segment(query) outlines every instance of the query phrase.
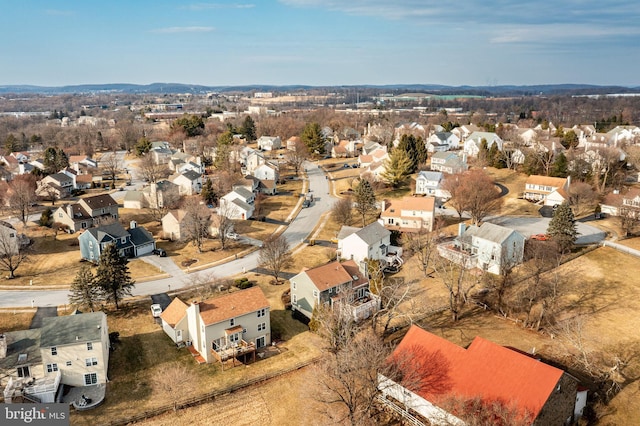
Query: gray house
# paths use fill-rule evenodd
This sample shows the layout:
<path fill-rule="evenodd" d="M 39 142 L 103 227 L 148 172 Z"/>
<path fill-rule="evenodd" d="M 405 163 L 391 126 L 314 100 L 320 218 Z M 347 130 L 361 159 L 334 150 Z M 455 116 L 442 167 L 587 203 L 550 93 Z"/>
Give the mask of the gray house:
<path fill-rule="evenodd" d="M 346 308 L 356 321 L 367 318 L 379 309 L 380 299 L 370 292 L 368 279 L 353 260 L 343 262 L 336 261 L 311 269 L 304 270 L 290 279 L 292 310 L 301 314 L 310 319 L 313 314 L 313 310 L 316 305 L 326 304 L 334 308 Z"/>
<path fill-rule="evenodd" d="M 63 205 L 54 212 L 53 221 L 68 226 L 71 232 L 76 232 L 80 230 L 118 219 L 118 204 L 108 193 L 80 199 L 77 203 Z"/>
<path fill-rule="evenodd" d="M 78 237 L 82 259 L 97 262 L 102 252 L 107 245 L 113 243 L 119 251 L 120 256 L 127 257 L 136 257 L 150 253 L 155 249 L 155 241 L 150 233 L 142 227 L 137 226 L 136 222 L 132 220 L 129 230 L 125 230 L 123 226 L 117 222 L 110 224 L 88 229 Z"/>

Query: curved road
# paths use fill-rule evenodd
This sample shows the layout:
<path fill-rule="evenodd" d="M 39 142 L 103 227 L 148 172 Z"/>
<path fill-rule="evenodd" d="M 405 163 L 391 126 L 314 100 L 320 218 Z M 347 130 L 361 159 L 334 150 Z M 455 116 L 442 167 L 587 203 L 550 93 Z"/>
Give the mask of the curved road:
<path fill-rule="evenodd" d="M 244 271 L 251 271 L 257 267 L 259 252 L 255 251 L 245 257 L 203 270 L 189 274 L 183 272 L 177 268 L 167 272 L 172 273 L 172 277 L 136 284 L 133 290 L 133 296 L 144 296 L 176 289 L 211 280 L 213 278 L 221 278 L 238 274 Z M 307 171 L 309 188 L 314 195 L 314 201 L 310 207 L 302 209 L 290 223 L 283 233 L 288 243 L 293 248 L 302 242 L 313 230 L 319 221 L 323 213 L 330 210 L 335 200 L 329 193 L 329 185 L 324 173 L 315 163 L 307 162 L 305 166 Z M 15 291 L 0 291 L 0 307 L 4 308 L 37 306 L 38 307 L 63 305 L 68 303 L 68 290 L 53 290 Z"/>

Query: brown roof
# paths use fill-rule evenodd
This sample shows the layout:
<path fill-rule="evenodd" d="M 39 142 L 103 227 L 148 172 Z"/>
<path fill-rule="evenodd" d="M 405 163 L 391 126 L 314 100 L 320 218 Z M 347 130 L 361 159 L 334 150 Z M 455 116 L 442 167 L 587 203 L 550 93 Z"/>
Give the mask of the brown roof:
<path fill-rule="evenodd" d="M 568 179 L 562 178 L 545 176 L 537 175 L 530 175 L 524 184 L 530 184 L 550 186 L 559 188 L 565 185 Z"/>
<path fill-rule="evenodd" d="M 93 180 L 93 175 L 91 174 L 81 174 L 76 177 L 76 182 L 81 183 L 91 183 Z"/>
<path fill-rule="evenodd" d="M 310 269 L 305 272 L 309 278 L 314 284 L 319 291 L 324 291 L 337 286 L 345 284 L 349 282 L 354 281 L 353 285 L 354 287 L 363 283 L 365 279 L 361 274 L 356 264 L 353 260 L 349 260 L 342 263 L 335 261 L 322 266 Z M 356 276 L 359 278 L 355 282 L 352 276 Z"/>
<path fill-rule="evenodd" d="M 360 162 L 363 163 L 369 163 L 373 162 L 373 156 L 369 154 L 365 154 L 367 155 L 360 155 L 359 158 Z"/>
<path fill-rule="evenodd" d="M 215 324 L 228 319 L 238 317 L 258 310 L 264 308 L 269 308 L 269 303 L 261 289 L 257 286 L 244 290 L 238 291 L 222 296 L 202 302 L 199 305 L 201 319 L 205 325 Z"/>
<path fill-rule="evenodd" d="M 111 206 L 116 206 L 119 204 L 108 194 L 102 194 L 80 199 L 86 204 L 93 209 L 101 208 Z"/>
<path fill-rule="evenodd" d="M 382 214 L 382 216 L 389 217 L 401 217 L 401 210 L 434 211 L 434 204 L 435 198 L 431 197 L 405 197 L 399 200 L 386 201 L 385 210 Z"/>
<path fill-rule="evenodd" d="M 186 315 L 187 305 L 183 302 L 176 296 L 169 305 L 162 313 L 159 317 L 172 327 L 175 327 L 178 322 Z"/>

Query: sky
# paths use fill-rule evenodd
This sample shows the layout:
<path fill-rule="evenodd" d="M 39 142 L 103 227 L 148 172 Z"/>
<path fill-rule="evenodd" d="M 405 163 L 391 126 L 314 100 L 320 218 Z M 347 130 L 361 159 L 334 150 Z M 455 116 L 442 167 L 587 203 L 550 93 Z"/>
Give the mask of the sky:
<path fill-rule="evenodd" d="M 236 1 L 142 0 L 57 0 L 5 0 L 0 11 L 0 85 L 25 84 L 47 86 L 118 83 L 150 84 L 156 82 L 219 86 L 257 84 L 272 85 L 302 84 L 318 86 L 341 85 L 426 84 L 491 86 L 577 83 L 582 84 L 640 86 L 640 3 L 636 0 L 240 0 Z"/>

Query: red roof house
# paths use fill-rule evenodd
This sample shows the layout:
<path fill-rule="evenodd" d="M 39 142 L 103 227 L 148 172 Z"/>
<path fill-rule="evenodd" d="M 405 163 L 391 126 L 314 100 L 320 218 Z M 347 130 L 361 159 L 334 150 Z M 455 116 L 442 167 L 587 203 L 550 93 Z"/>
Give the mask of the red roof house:
<path fill-rule="evenodd" d="M 421 381 L 414 380 L 410 383 L 397 382 L 383 376 L 379 388 L 388 401 L 396 401 L 403 404 L 434 424 L 464 424 L 463 419 L 469 415 L 468 408 L 480 405 L 485 408 L 498 406 L 518 424 L 547 425 L 558 425 L 571 424 L 581 413 L 584 406 L 576 407 L 577 395 L 577 380 L 563 371 L 522 352 L 502 346 L 478 336 L 466 349 L 413 325 L 390 357 L 401 370 L 415 370 L 402 372 L 401 377 L 431 376 L 426 386 L 420 385 Z M 433 365 L 438 365 L 437 376 L 433 370 Z M 433 382 L 433 377 L 438 377 L 438 383 Z"/>

